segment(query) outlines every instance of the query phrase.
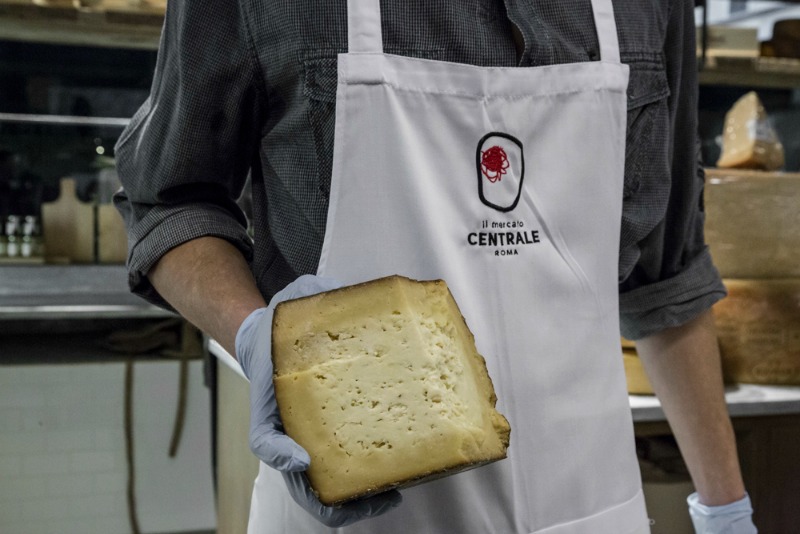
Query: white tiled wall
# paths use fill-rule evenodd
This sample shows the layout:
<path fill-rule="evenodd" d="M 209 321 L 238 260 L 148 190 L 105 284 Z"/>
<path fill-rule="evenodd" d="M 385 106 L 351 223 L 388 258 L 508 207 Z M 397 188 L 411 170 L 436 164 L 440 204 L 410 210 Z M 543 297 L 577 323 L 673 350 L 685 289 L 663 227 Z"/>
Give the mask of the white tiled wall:
<path fill-rule="evenodd" d="M 130 530 L 126 497 L 127 482 L 124 437 L 124 364 L 98 364 L 0 366 L 0 534 L 127 534 Z M 216 522 L 211 478 L 208 393 L 202 383 L 202 364 L 197 361 L 191 363 L 188 404 L 182 444 L 175 459 L 167 457 L 177 399 L 178 363 L 159 362 L 136 362 L 134 380 L 134 435 L 139 521 L 143 532 L 173 532 L 213 529 Z"/>

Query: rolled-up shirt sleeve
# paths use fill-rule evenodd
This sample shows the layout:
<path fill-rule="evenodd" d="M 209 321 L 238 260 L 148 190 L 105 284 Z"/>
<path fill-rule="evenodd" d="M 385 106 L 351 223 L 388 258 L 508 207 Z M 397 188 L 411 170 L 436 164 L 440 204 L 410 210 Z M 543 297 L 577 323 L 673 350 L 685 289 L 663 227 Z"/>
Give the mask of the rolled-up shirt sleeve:
<path fill-rule="evenodd" d="M 668 328 L 684 324 L 706 311 L 726 294 L 720 275 L 714 265 L 704 238 L 704 219 L 703 200 L 704 178 L 697 139 L 697 89 L 693 5 L 691 1 L 674 2 L 665 40 L 664 52 L 669 91 L 668 103 L 670 134 L 666 147 L 664 181 L 668 182 L 663 200 L 643 199 L 628 201 L 624 209 L 621 248 L 620 314 L 622 335 L 634 341 Z M 652 215 L 653 210 L 664 212 L 658 224 L 644 235 L 633 238 L 635 221 L 646 219 L 645 213 Z"/>
<path fill-rule="evenodd" d="M 247 232 L 247 220 L 236 203 L 243 189 L 250 165 L 256 157 L 264 107 L 260 80 L 238 4 L 235 0 L 193 0 L 189 2 L 169 2 L 167 9 L 150 96 L 134 116 L 115 146 L 117 169 L 122 185 L 114 200 L 127 226 L 129 286 L 133 292 L 158 305 L 168 307 L 148 281 L 147 273 L 167 251 L 187 241 L 203 236 L 221 237 L 235 245 L 249 261 L 252 254 L 252 244 Z"/>

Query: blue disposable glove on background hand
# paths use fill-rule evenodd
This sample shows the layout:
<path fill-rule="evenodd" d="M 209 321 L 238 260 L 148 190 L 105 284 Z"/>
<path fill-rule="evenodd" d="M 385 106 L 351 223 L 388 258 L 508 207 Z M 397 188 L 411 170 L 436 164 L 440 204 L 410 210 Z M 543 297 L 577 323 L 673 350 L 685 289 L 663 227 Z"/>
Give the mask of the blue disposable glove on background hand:
<path fill-rule="evenodd" d="M 697 493 L 692 493 L 687 499 L 690 515 L 697 534 L 756 534 L 757 530 L 752 521 L 752 506 L 748 495 L 738 501 L 723 506 L 708 506 L 701 504 Z"/>
<path fill-rule="evenodd" d="M 303 297 L 338 288 L 342 285 L 334 280 L 305 274 L 287 286 L 273 297 L 268 306 L 254 311 L 244 320 L 237 333 L 235 343 L 236 357 L 250 383 L 250 422 L 249 441 L 252 452 L 267 465 L 283 473 L 292 498 L 319 521 L 329 526 L 343 526 L 375 515 L 379 515 L 399 504 L 401 498 L 398 492 L 393 491 L 337 508 L 323 506 L 311 490 L 304 474 L 310 463 L 309 455 L 303 448 L 283 432 L 274 391 L 271 346 L 272 320 L 275 307 L 282 301 Z"/>

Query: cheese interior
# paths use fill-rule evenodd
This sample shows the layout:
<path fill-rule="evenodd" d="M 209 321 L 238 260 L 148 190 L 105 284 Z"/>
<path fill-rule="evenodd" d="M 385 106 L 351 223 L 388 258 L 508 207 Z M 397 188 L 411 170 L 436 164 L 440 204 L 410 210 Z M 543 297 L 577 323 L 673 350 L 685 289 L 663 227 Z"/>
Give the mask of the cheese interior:
<path fill-rule="evenodd" d="M 322 502 L 330 504 L 409 483 L 450 470 L 459 470 L 505 457 L 509 434 L 508 422 L 494 409 L 496 398 L 482 357 L 476 351 L 474 340 L 444 282 L 418 282 L 400 277 L 392 277 L 282 304 L 277 308 L 273 326 L 273 349 L 276 394 L 286 432 L 309 452 L 312 459 L 307 475 Z"/>

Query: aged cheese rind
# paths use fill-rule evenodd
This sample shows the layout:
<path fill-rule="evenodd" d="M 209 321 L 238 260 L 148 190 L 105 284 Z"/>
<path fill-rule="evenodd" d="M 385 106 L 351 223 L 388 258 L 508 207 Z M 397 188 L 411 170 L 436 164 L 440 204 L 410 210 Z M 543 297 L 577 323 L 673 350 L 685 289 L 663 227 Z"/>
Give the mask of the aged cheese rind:
<path fill-rule="evenodd" d="M 628 393 L 634 395 L 654 395 L 654 390 L 647 376 L 642 363 L 635 349 L 623 349 L 623 360 L 626 377 L 627 389 Z"/>
<path fill-rule="evenodd" d="M 509 440 L 509 425 L 495 409 L 496 396 L 483 359 L 475 348 L 474 340 L 444 281 L 417 282 L 401 277 L 391 277 L 281 304 L 276 308 L 273 326 L 273 354 L 276 395 L 285 431 L 309 452 L 312 460 L 307 475 L 312 487 L 324 504 L 336 504 L 393 487 L 400 487 L 505 458 Z"/>
<path fill-rule="evenodd" d="M 766 280 L 737 280 L 724 279 L 729 295 L 713 307 L 724 371 L 727 381 L 747 383 L 785 385 L 800 385 L 800 279 Z"/>
<path fill-rule="evenodd" d="M 723 278 L 742 279 L 800 277 L 800 180 L 800 173 L 770 173 L 755 171 L 708 169 L 706 173 L 705 202 L 705 236 L 715 264 Z"/>

